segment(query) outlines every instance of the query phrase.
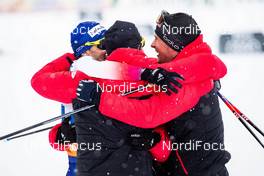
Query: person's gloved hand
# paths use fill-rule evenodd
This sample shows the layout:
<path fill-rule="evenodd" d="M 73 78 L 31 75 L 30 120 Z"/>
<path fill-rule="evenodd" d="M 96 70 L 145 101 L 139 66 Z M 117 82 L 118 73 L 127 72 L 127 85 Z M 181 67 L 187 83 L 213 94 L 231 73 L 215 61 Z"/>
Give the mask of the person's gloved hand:
<path fill-rule="evenodd" d="M 141 132 L 135 131 L 131 131 L 133 132 L 128 133 L 127 138 L 127 143 L 135 149 L 140 150 L 148 150 L 155 146 L 161 139 L 160 134 L 156 132 L 152 131 Z"/>
<path fill-rule="evenodd" d="M 62 124 L 60 128 L 59 127 L 57 133 L 56 137 L 56 141 L 61 144 L 63 144 L 67 141 L 69 143 L 75 143 L 76 141 L 76 131 L 74 126 L 69 124 L 69 118 L 65 118 L 62 122 Z"/>
<path fill-rule="evenodd" d="M 170 95 L 171 95 L 171 91 L 175 93 L 178 93 L 178 91 L 175 87 L 182 88 L 182 86 L 178 80 L 184 80 L 184 78 L 180 75 L 178 73 L 166 71 L 166 70 L 162 68 L 158 68 L 154 70 L 149 69 L 145 69 L 142 73 L 141 76 L 141 80 L 144 80 L 150 83 L 156 84 L 157 85 L 162 86 L 162 90 L 164 90 L 165 90 L 167 94 Z M 166 86 L 165 89 L 164 88 L 163 86 Z"/>
<path fill-rule="evenodd" d="M 102 92 L 100 87 L 96 82 L 89 80 L 81 80 L 79 83 L 79 85 L 76 91 L 78 101 L 79 100 L 85 102 L 88 104 L 93 105 L 99 106 L 101 93 Z"/>

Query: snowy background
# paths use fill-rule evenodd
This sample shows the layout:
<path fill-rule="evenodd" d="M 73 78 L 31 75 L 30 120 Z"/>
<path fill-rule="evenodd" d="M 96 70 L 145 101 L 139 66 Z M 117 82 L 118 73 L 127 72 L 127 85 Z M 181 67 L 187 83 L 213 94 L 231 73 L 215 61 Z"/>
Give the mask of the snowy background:
<path fill-rule="evenodd" d="M 260 0 L 250 1 L 224 0 L 220 2 L 211 0 L 184 1 L 176 0 L 148 0 L 98 1 L 94 3 L 90 1 L 43 1 L 14 1 L 0 0 L 0 61 L 1 65 L 0 78 L 1 85 L 0 90 L 1 109 L 0 124 L 0 136 L 53 117 L 60 114 L 60 104 L 56 102 L 45 99 L 34 92 L 30 85 L 30 80 L 34 73 L 45 64 L 66 52 L 71 52 L 70 43 L 70 32 L 80 21 L 95 18 L 107 27 L 112 24 L 118 19 L 132 21 L 138 25 L 148 41 L 145 50 L 149 55 L 156 56 L 155 52 L 149 46 L 153 38 L 145 26 L 154 26 L 157 15 L 163 9 L 167 9 L 170 13 L 182 11 L 192 14 L 200 26 L 206 40 L 211 46 L 213 50 L 226 64 L 228 68 L 228 74 L 222 81 L 222 88 L 221 93 L 226 97 L 264 131 L 264 124 L 262 108 L 264 96 L 264 53 L 251 53 L 219 54 L 219 34 L 233 33 L 264 32 L 263 14 L 264 2 Z M 0 142 L 0 175 L 7 176 L 25 175 L 30 176 L 65 175 L 67 168 L 67 153 L 54 151 L 48 144 L 48 133 L 44 132 L 8 142 Z M 232 154 L 232 158 L 227 166 L 231 176 L 258 176 L 263 173 L 262 166 L 264 159 L 264 151 L 255 140 L 227 108 L 223 103 L 221 102 L 223 117 L 225 124 L 225 137 L 227 150 Z M 80 13 L 80 11 L 92 11 L 91 14 Z"/>

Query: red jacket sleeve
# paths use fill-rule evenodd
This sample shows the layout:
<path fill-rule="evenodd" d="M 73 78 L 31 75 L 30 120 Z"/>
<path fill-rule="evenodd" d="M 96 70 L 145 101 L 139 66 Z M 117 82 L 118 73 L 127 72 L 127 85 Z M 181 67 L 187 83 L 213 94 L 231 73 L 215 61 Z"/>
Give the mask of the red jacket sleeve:
<path fill-rule="evenodd" d="M 154 128 L 167 122 L 177 117 L 183 113 L 187 111 L 196 105 L 200 98 L 202 96 L 209 92 L 213 87 L 213 80 L 209 80 L 196 84 L 188 84 L 182 87 L 177 94 L 173 94 L 169 96 L 165 93 L 159 93 L 154 95 L 148 99 L 142 100 L 130 99 L 117 94 L 106 92 L 102 92 L 101 97 L 99 108 L 100 112 L 105 115 L 130 125 L 142 128 Z"/>
<path fill-rule="evenodd" d="M 158 65 L 158 66 L 170 71 L 178 73 L 183 76 L 186 80 L 182 84 L 187 84 L 195 82 L 199 82 L 210 79 L 217 80 L 223 77 L 227 74 L 227 69 L 224 63 L 216 56 L 214 55 L 200 54 L 195 56 L 192 56 L 188 57 L 177 60 L 175 58 L 175 60 L 171 62 Z"/>
<path fill-rule="evenodd" d="M 89 78 L 88 76 L 83 73 L 79 71 L 75 73 L 69 71 L 70 65 L 69 60 L 68 62 L 67 58 L 73 60 L 75 59 L 73 55 L 74 54 L 67 53 L 62 56 L 49 63 L 46 65 L 36 73 L 34 75 L 31 80 L 31 84 L 34 90 L 41 95 L 46 98 L 64 103 L 71 103 L 72 101 L 76 96 L 76 89 L 78 86 L 80 80 Z"/>
<path fill-rule="evenodd" d="M 122 62 L 139 67 L 146 68 L 156 68 L 158 63 L 156 58 L 151 58 L 147 57 L 145 53 L 141 50 L 130 48 L 121 48 L 114 50 L 107 58 L 107 60 L 111 61 Z"/>
<path fill-rule="evenodd" d="M 186 80 L 182 82 L 183 88 L 179 90 L 178 94 L 173 94 L 168 97 L 165 93 L 161 93 L 154 95 L 150 98 L 145 100 L 137 100 L 128 98 L 105 92 L 102 93 L 99 109 L 104 114 L 115 119 L 131 125 L 143 128 L 153 128 L 165 123 L 179 116 L 196 105 L 200 98 L 202 96 L 209 92 L 213 87 L 213 81 L 222 78 L 226 73 L 226 67 L 222 61 L 215 56 L 211 54 L 210 50 L 208 49 L 207 53 L 192 54 L 191 56 L 178 58 L 168 63 L 162 64 L 157 63 L 156 59 L 147 58 L 145 54 L 142 51 L 133 49 L 118 49 L 111 54 L 108 59 L 114 61 L 125 62 L 132 65 L 145 67 L 148 68 L 154 68 L 161 67 L 169 71 L 176 72 L 182 75 Z"/>
<path fill-rule="evenodd" d="M 216 80 L 223 77 L 227 73 L 227 69 L 225 65 L 217 56 L 210 54 L 203 54 L 195 55 L 187 57 L 179 58 L 176 57 L 173 61 L 166 63 L 162 64 L 158 64 L 156 58 L 150 58 L 146 56 L 142 50 L 133 49 L 129 48 L 121 48 L 114 51 L 107 59 L 112 61 L 123 62 L 132 65 L 145 68 L 155 69 L 159 67 L 166 69 L 168 71 L 179 73 L 181 75 L 185 78 L 184 84 L 203 81 L 208 79 L 212 79 Z"/>

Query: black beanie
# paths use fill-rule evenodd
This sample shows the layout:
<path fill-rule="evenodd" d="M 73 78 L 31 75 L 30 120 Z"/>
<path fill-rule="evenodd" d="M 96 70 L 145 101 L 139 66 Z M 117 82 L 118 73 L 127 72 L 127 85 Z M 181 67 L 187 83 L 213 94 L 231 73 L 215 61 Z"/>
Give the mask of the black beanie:
<path fill-rule="evenodd" d="M 194 19 L 190 15 L 183 13 L 176 13 L 174 14 L 169 14 L 164 16 L 164 22 L 160 24 L 157 24 L 155 31 L 156 35 L 160 38 L 169 46 L 173 49 L 179 52 L 186 46 L 196 39 L 201 33 L 201 31 L 198 26 L 198 25 Z"/>
<path fill-rule="evenodd" d="M 142 39 L 135 24 L 129 22 L 123 21 L 117 21 L 106 31 L 105 36 L 105 38 L 103 42 L 103 47 L 105 48 L 108 55 L 111 54 L 112 51 L 118 48 L 139 48 L 141 43 L 141 39 Z"/>

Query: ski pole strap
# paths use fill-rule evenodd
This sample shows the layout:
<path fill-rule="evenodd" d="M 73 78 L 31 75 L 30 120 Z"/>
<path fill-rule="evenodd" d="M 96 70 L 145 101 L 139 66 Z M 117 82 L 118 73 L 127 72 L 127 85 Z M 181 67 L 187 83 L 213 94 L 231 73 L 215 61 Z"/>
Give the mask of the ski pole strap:
<path fill-rule="evenodd" d="M 36 124 L 22 129 L 11 133 L 0 137 L 0 140 L 5 140 L 3 139 L 10 138 L 12 136 L 19 134 L 32 129 L 40 126 L 48 124 L 61 119 L 67 117 L 68 117 L 75 114 L 86 110 L 91 108 L 95 106 L 96 105 L 89 105 L 85 106 L 81 108 L 77 109 L 65 114 L 58 116 L 42 122 Z"/>

